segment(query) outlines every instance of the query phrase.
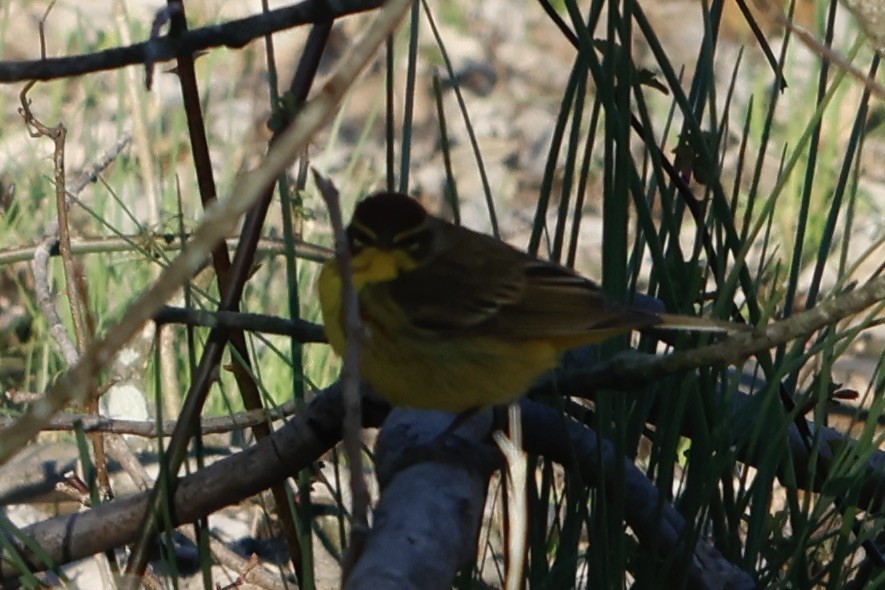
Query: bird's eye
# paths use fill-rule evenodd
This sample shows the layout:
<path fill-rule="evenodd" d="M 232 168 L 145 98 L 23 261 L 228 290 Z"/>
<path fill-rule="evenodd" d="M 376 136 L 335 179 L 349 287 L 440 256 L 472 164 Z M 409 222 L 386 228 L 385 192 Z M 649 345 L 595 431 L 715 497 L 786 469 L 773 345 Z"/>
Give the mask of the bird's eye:
<path fill-rule="evenodd" d="M 356 252 L 370 245 L 371 243 L 371 238 L 363 232 L 355 228 L 352 227 L 348 229 L 348 243 L 351 252 Z"/>

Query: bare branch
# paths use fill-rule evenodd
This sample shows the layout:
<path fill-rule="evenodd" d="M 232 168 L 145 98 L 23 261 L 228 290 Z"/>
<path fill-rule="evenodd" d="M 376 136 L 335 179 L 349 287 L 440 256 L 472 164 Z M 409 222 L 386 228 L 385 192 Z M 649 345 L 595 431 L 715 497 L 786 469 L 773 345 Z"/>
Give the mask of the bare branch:
<path fill-rule="evenodd" d="M 143 421 L 111 418 L 89 414 L 66 414 L 54 416 L 42 430 L 47 431 L 69 431 L 74 429 L 79 422 L 85 432 L 98 432 L 133 435 L 153 438 L 158 435 L 157 423 L 153 421 Z M 200 430 L 204 434 L 222 433 L 240 429 L 251 428 L 258 424 L 265 423 L 269 420 L 279 420 L 297 412 L 295 401 L 290 401 L 277 408 L 244 411 L 228 416 L 202 419 L 200 423 Z M 159 435 L 170 436 L 176 424 L 176 420 L 163 420 Z M 0 427 L 8 427 L 15 423 L 15 418 L 0 417 Z"/>
<path fill-rule="evenodd" d="M 449 588 L 458 569 L 475 559 L 478 528 L 481 524 L 489 476 L 501 463 L 497 450 L 484 441 L 491 425 L 491 412 L 478 413 L 464 420 L 456 431 L 448 435 L 443 434 L 453 421 L 451 413 L 397 408 L 392 411 L 378 437 L 375 456 L 381 495 L 373 514 L 373 525 L 344 585 L 345 590 L 369 590 L 382 587 L 429 590 Z M 442 444 L 434 444 L 441 436 L 447 437 Z"/>
<path fill-rule="evenodd" d="M 49 283 L 49 253 L 51 244 L 58 241 L 57 236 L 50 236 L 34 249 L 33 269 L 35 284 L 35 290 L 38 304 L 44 316 L 51 334 L 67 366 L 72 366 L 77 362 L 79 355 L 75 344 L 64 326 L 55 306 L 55 301 Z"/>
<path fill-rule="evenodd" d="M 71 240 L 71 253 L 78 254 L 126 252 L 141 250 L 148 254 L 164 251 L 174 251 L 182 249 L 181 238 L 178 234 L 164 233 L 144 233 L 140 234 L 121 235 L 117 237 L 83 237 Z M 8 249 L 0 251 L 0 265 L 29 260 L 33 258 L 38 248 L 42 247 L 47 248 L 49 256 L 59 256 L 59 244 L 57 237 L 52 239 L 45 245 L 41 244 Z M 296 257 L 318 262 L 323 262 L 332 256 L 329 248 L 297 240 L 294 245 Z M 282 238 L 264 238 L 259 241 L 257 249 L 260 253 L 279 255 L 284 254 L 286 246 Z M 236 249 L 239 239 L 234 237 L 225 239 L 228 249 Z"/>
<path fill-rule="evenodd" d="M 223 328 L 289 336 L 301 343 L 327 342 L 322 325 L 299 319 L 289 319 L 263 314 L 227 311 L 223 310 L 211 311 L 164 306 L 152 317 L 155 322 L 162 325 L 172 323 L 213 328 Z"/>
<path fill-rule="evenodd" d="M 352 537 L 345 565 L 343 578 L 346 582 L 350 575 L 350 567 L 360 555 L 368 528 L 369 494 L 362 465 L 362 447 L 360 439 L 360 418 L 361 414 L 359 388 L 360 376 L 359 372 L 360 356 L 365 337 L 364 329 L 359 313 L 359 305 L 353 281 L 352 270 L 345 229 L 343 225 L 338 191 L 330 180 L 313 170 L 315 181 L 326 204 L 334 233 L 337 267 L 341 284 L 340 291 L 342 314 L 346 341 L 341 378 L 345 404 L 344 431 L 344 448 L 347 455 L 351 488 L 353 523 Z"/>
<path fill-rule="evenodd" d="M 83 55 L 18 62 L 0 62 L 0 83 L 19 82 L 29 80 L 49 80 L 120 68 L 124 66 L 171 60 L 181 53 L 191 53 L 215 47 L 239 48 L 259 37 L 306 24 L 327 21 L 343 16 L 373 9 L 383 4 L 382 0 L 306 0 L 305 2 L 222 24 L 195 29 L 175 38 L 165 37 L 129 46 Z"/>
<path fill-rule="evenodd" d="M 833 325 L 843 319 L 862 312 L 873 305 L 885 306 L 885 277 L 878 277 L 851 291 L 818 303 L 815 307 L 752 331 L 737 333 L 717 343 L 697 348 L 679 351 L 665 356 L 641 354 L 631 351 L 615 356 L 608 362 L 584 371 L 576 371 L 555 377 L 558 384 L 569 389 L 568 395 L 585 398 L 589 391 L 600 388 L 631 390 L 646 385 L 666 376 L 699 368 L 721 364 L 738 364 L 749 356 Z"/>
<path fill-rule="evenodd" d="M 174 495 L 171 508 L 178 524 L 195 520 L 256 493 L 310 465 L 341 439 L 344 408 L 340 384 L 336 383 L 312 401 L 306 409 L 283 427 L 255 445 L 180 480 Z M 53 518 L 23 529 L 55 562 L 64 563 L 131 542 L 137 532 L 146 501 L 147 493 L 103 504 L 85 513 Z M 626 461 L 625 466 L 635 469 L 626 459 L 617 457 L 609 444 L 571 420 L 565 430 L 560 413 L 524 399 L 522 404 L 526 450 L 563 463 L 567 468 L 580 469 L 589 485 L 597 486 L 603 477 L 613 477 L 617 470 L 599 463 L 600 456 L 605 462 Z M 659 555 L 676 547 L 665 542 L 677 535 L 684 523 L 679 513 L 665 505 L 662 522 L 656 513 L 657 491 L 650 482 L 630 478 L 628 492 L 635 501 L 626 502 L 628 523 L 641 539 L 657 539 Z M 862 510 L 880 511 L 885 500 L 885 452 L 879 450 L 858 466 L 867 475 L 857 492 L 857 507 Z M 808 452 L 794 424 L 786 432 L 785 461 L 789 452 L 792 466 L 810 464 Z M 390 407 L 364 392 L 363 403 L 363 426 L 377 427 Z M 814 427 L 823 445 L 833 448 L 851 447 L 855 442 L 831 428 Z M 803 489 L 818 490 L 823 480 L 801 469 L 793 474 L 793 483 Z M 757 398 L 737 393 L 729 396 L 734 414 L 747 413 L 746 405 Z M 704 543 L 694 548 L 695 556 L 704 563 L 716 557 L 715 549 Z M 17 576 L 19 571 L 0 558 L 0 580 Z M 35 571 L 46 567 L 42 561 L 27 550 L 21 549 Z M 379 469 L 379 478 L 386 480 L 398 475 Z M 572 438 L 579 438 L 580 455 L 576 455 Z M 601 453 L 594 452 L 592 445 L 600 445 Z M 754 457 L 746 457 L 747 464 L 754 464 Z M 727 562 L 717 561 L 719 568 L 725 567 Z M 238 477 L 230 477 L 231 473 L 242 474 Z"/>

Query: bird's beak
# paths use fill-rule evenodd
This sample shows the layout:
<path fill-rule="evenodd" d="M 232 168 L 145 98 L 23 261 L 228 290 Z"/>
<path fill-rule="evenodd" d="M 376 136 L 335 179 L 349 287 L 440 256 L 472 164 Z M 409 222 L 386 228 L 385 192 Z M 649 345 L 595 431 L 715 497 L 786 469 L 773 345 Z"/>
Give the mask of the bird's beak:
<path fill-rule="evenodd" d="M 389 281 L 395 279 L 400 273 L 401 265 L 397 258 L 396 253 L 392 251 L 370 247 L 365 249 L 352 259 L 355 287 L 358 290 L 366 284 Z"/>

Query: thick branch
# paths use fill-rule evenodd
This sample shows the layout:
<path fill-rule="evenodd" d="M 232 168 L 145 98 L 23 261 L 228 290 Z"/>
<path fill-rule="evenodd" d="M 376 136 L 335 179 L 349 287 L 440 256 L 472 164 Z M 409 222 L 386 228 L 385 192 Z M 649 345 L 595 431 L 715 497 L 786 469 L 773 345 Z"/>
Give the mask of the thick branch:
<path fill-rule="evenodd" d="M 343 409 L 339 390 L 336 385 L 312 402 L 308 409 L 282 428 L 253 446 L 182 479 L 178 485 L 170 508 L 175 526 L 203 517 L 223 507 L 258 493 L 309 465 L 340 440 Z M 23 530 L 56 563 L 65 563 L 133 542 L 143 517 L 148 493 L 143 493 L 97 506 L 89 511 L 52 519 L 30 526 Z M 19 574 L 4 557 L 0 562 L 0 578 L 5 579 Z M 27 562 L 36 571 L 46 567 L 40 559 L 27 550 L 21 550 Z M 376 412 L 374 416 L 367 416 L 366 424 L 376 425 L 381 422 Z"/>
<path fill-rule="evenodd" d="M 174 524 L 189 522 L 256 493 L 308 466 L 340 440 L 343 411 L 340 389 L 336 383 L 313 401 L 306 410 L 268 438 L 248 449 L 222 460 L 203 470 L 182 479 L 174 496 L 172 505 Z M 90 511 L 47 520 L 23 529 L 55 562 L 64 563 L 133 541 L 147 495 L 142 494 L 101 505 Z M 617 460 L 604 445 L 600 448 L 605 459 L 600 465 L 594 452 L 584 452 L 601 442 L 592 434 L 575 448 L 570 438 L 578 434 L 572 426 L 563 433 L 561 418 L 552 423 L 547 409 L 525 401 L 523 409 L 527 449 L 580 469 L 589 485 L 597 485 L 604 476 L 596 469 L 608 462 Z M 663 510 L 664 524 L 653 518 L 657 497 L 650 484 L 629 478 L 625 487 L 633 500 L 626 502 L 628 523 L 642 540 L 657 533 L 659 551 L 668 550 L 667 539 L 677 538 L 683 524 L 680 516 L 669 508 Z M 885 451 L 872 454 L 862 467 L 867 475 L 860 487 L 857 505 L 861 510 L 881 511 L 885 502 Z M 388 408 L 374 397 L 363 397 L 363 426 L 378 427 Z M 790 425 L 787 436 L 793 466 L 808 464 L 808 453 L 795 426 Z M 854 441 L 829 428 L 815 428 L 830 447 L 852 445 Z M 737 393 L 730 396 L 734 414 L 747 412 L 746 405 L 754 402 L 755 397 Z M 807 473 L 800 471 L 794 474 L 796 486 L 803 489 L 818 489 Z M 6 579 L 17 575 L 9 560 L 0 558 L 0 578 Z M 709 560 L 713 547 L 694 547 L 695 558 Z M 23 551 L 26 560 L 35 570 L 45 568 L 31 553 Z M 584 449 L 580 455 L 572 455 L 572 448 Z M 745 460 L 752 465 L 755 457 L 746 456 Z"/>
<path fill-rule="evenodd" d="M 489 411 L 473 416 L 448 435 L 442 434 L 451 424 L 452 414 L 398 408 L 394 410 L 385 422 L 376 445 L 376 469 L 381 487 L 381 496 L 373 514 L 373 527 L 364 542 L 361 554 L 352 556 L 355 562 L 344 586 L 347 590 L 411 589 L 444 590 L 450 588 L 457 569 L 475 560 L 478 528 L 481 524 L 489 476 L 500 463 L 498 452 L 485 441 L 491 423 Z M 448 437 L 442 445 L 434 444 L 441 436 Z"/>

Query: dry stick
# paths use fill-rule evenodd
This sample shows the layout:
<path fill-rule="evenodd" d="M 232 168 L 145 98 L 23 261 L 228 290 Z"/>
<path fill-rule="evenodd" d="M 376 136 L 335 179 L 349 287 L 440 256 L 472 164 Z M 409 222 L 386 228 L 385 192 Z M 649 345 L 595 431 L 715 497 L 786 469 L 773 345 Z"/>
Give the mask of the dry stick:
<path fill-rule="evenodd" d="M 126 80 L 126 97 L 132 123 L 132 134 L 137 162 L 140 170 L 142 191 L 147 200 L 148 221 L 151 226 L 159 223 L 159 199 L 156 181 L 157 175 L 148 137 L 147 122 L 147 104 L 139 90 L 136 68 L 128 68 L 124 73 Z M 132 43 L 128 11 L 124 0 L 114 0 L 113 7 L 114 21 L 117 33 L 121 41 L 128 46 Z"/>
<path fill-rule="evenodd" d="M 494 431 L 493 437 L 506 461 L 507 488 L 509 513 L 508 518 L 507 552 L 505 586 L 506 590 L 519 590 L 525 577 L 525 558 L 527 553 L 528 517 L 527 484 L 527 460 L 522 441 L 521 426 L 521 410 L 519 404 L 513 404 L 507 408 L 510 433 L 519 432 L 518 436 L 512 439 L 507 437 L 500 431 Z"/>
<path fill-rule="evenodd" d="M 179 235 L 167 233 L 146 233 L 122 235 L 114 237 L 82 237 L 71 240 L 71 253 L 78 254 L 127 252 L 141 249 L 150 255 L 162 251 L 176 251 L 182 248 Z M 7 264 L 29 260 L 33 258 L 38 248 L 48 249 L 48 256 L 59 256 L 59 243 L 57 237 L 49 237 L 39 244 L 0 250 L 0 266 Z M 324 262 L 333 256 L 329 248 L 295 239 L 295 253 L 297 257 L 316 262 Z M 263 254 L 281 255 L 285 253 L 285 244 L 282 238 L 268 238 L 259 239 L 257 251 Z M 239 237 L 230 237 L 225 240 L 227 249 L 236 249 L 239 241 Z"/>
<path fill-rule="evenodd" d="M 590 370 L 570 372 L 556 377 L 558 383 L 567 386 L 571 381 L 582 386 L 584 393 L 569 391 L 569 396 L 588 397 L 588 391 L 603 388 L 622 390 L 631 390 L 653 382 L 665 376 L 719 364 L 738 364 L 750 356 L 832 325 L 845 318 L 859 313 L 874 305 L 885 306 L 885 277 L 878 277 L 849 292 L 818 303 L 815 307 L 787 318 L 753 330 L 734 334 L 718 343 L 677 352 L 663 356 L 639 354 L 634 351 L 620 354 L 603 364 Z"/>
<path fill-rule="evenodd" d="M 241 176 L 226 199 L 220 200 L 206 211 L 191 240 L 160 276 L 157 281 L 131 304 L 123 318 L 110 326 L 106 335 L 93 342 L 85 351 L 76 365 L 58 377 L 44 399 L 31 406 L 15 425 L 0 432 L 0 464 L 4 463 L 42 428 L 55 413 L 73 401 L 83 401 L 89 394 L 87 387 L 90 380 L 163 304 L 202 264 L 214 244 L 234 231 L 239 218 L 306 146 L 308 141 L 333 115 L 345 92 L 369 61 L 377 47 L 397 25 L 411 0 L 390 0 L 380 11 L 372 26 L 341 62 L 314 99 L 305 104 L 292 126 L 283 133 L 258 168 Z"/>
<path fill-rule="evenodd" d="M 474 562 L 490 475 L 501 464 L 497 451 L 485 442 L 491 422 L 491 413 L 479 413 L 459 426 L 457 439 L 448 449 L 430 448 L 451 423 L 452 414 L 395 407 L 387 418 L 375 444 L 375 464 L 380 496 L 372 514 L 373 526 L 363 549 L 343 586 L 343 590 L 376 590 L 380 588 L 436 589 L 449 588 L 456 570 Z"/>
<path fill-rule="evenodd" d="M 37 299 L 38 304 L 47 322 L 49 331 L 56 343 L 67 366 L 73 366 L 78 360 L 78 352 L 74 343 L 63 324 L 54 304 L 54 299 L 50 288 L 49 273 L 50 243 L 57 239 L 50 236 L 35 248 L 33 259 L 33 269 Z"/>
<path fill-rule="evenodd" d="M 86 311 L 85 282 L 80 269 L 75 266 L 70 246 L 71 241 L 68 214 L 69 202 L 66 196 L 65 165 L 64 161 L 66 130 L 63 124 L 57 125 L 58 135 L 54 137 L 55 145 L 54 161 L 58 225 L 59 249 L 63 267 L 67 294 L 78 351 L 82 351 L 94 337 L 94 322 L 86 322 Z M 97 484 L 102 496 L 112 497 L 103 436 L 99 433 L 91 433 L 89 437 L 92 447 Z M 99 415 L 99 405 L 97 396 L 89 400 L 83 407 L 86 412 L 95 415 Z M 108 561 L 116 568 L 113 554 L 109 554 Z M 84 181 L 78 190 L 86 185 Z M 105 566 L 100 569 L 105 574 Z M 92 387 L 98 383 L 96 378 Z"/>
<path fill-rule="evenodd" d="M 35 257 L 35 284 L 40 284 L 40 296 L 41 306 L 54 324 L 51 329 L 62 349 L 68 367 L 73 366 L 91 339 L 90 331 L 86 325 L 84 307 L 85 303 L 71 252 L 68 213 L 69 202 L 66 196 L 65 155 L 66 128 L 62 122 L 51 129 L 37 119 L 30 110 L 30 101 L 26 95 L 36 82 L 32 81 L 25 85 L 20 94 L 21 107 L 19 111 L 32 138 L 45 136 L 52 140 L 54 145 L 53 162 L 56 203 L 56 219 L 50 224 L 44 244 L 48 245 L 48 240 L 57 237 L 64 273 L 66 291 L 76 340 L 74 345 L 61 323 L 51 299 L 48 272 L 48 248 L 41 250 L 39 260 Z M 89 436 L 94 456 L 96 478 L 101 496 L 111 497 L 110 481 L 105 454 L 103 437 L 99 432 Z M 113 551 L 103 557 L 96 556 L 97 566 L 103 577 L 107 577 L 110 568 L 117 568 Z M 55 3 L 51 2 L 39 23 L 39 32 L 41 47 L 41 56 L 45 59 L 45 37 L 44 30 L 45 20 Z M 91 399 L 84 405 L 87 412 L 98 415 L 98 399 Z M 96 385 L 95 377 L 86 386 L 91 389 Z M 37 280 L 38 273 L 42 278 Z"/>
<path fill-rule="evenodd" d="M 279 575 L 263 567 L 255 567 L 259 564 L 251 559 L 248 562 L 216 539 L 209 539 L 209 545 L 210 553 L 217 562 L 235 572 L 240 572 L 239 578 L 263 588 L 278 590 L 285 590 L 286 586 L 281 580 Z M 109 435 L 106 440 L 109 455 L 118 462 L 139 490 L 145 492 L 149 490 L 153 483 L 145 468 L 132 453 L 125 441 L 119 435 Z M 196 544 L 196 538 L 191 527 L 183 526 L 176 530 Z"/>
<path fill-rule="evenodd" d="M 59 223 L 57 219 L 49 223 L 46 237 L 34 252 L 34 273 L 39 306 L 46 317 L 50 330 L 68 366 L 75 364 L 79 356 L 77 347 L 65 329 L 54 305 L 48 274 L 49 244 L 59 239 L 60 252 L 63 246 L 59 237 Z M 63 140 L 66 128 L 61 124 L 51 130 L 37 119 L 30 110 L 30 102 L 26 95 L 37 82 L 31 80 L 21 91 L 19 113 L 23 118 L 29 134 L 33 138 L 44 136 L 54 140 L 55 144 L 54 160 L 56 165 L 55 173 L 56 193 L 60 193 L 60 209 L 66 214 L 64 195 L 64 177 Z M 69 290 L 68 295 L 73 307 L 74 298 Z M 41 47 L 44 45 L 41 19 Z M 61 136 L 61 144 L 57 140 Z M 60 162 L 61 172 L 58 168 Z"/>
<path fill-rule="evenodd" d="M 353 499 L 351 544 L 343 565 L 343 580 L 345 584 L 349 574 L 362 552 L 368 532 L 368 516 L 369 494 L 362 467 L 362 453 L 360 437 L 361 427 L 361 409 L 359 365 L 360 354 L 365 334 L 359 315 L 359 307 L 354 286 L 346 233 L 343 224 L 337 190 L 331 182 L 313 169 L 315 181 L 327 206 L 335 240 L 336 262 L 341 280 L 341 293 L 346 343 L 341 376 L 345 411 L 343 430 L 344 449 L 347 456 L 350 477 L 351 493 Z"/>
<path fill-rule="evenodd" d="M 79 424 L 86 433 L 97 432 L 134 435 L 150 438 L 170 436 L 175 428 L 176 420 L 163 420 L 158 432 L 157 421 L 144 421 L 112 418 L 87 414 L 64 414 L 53 417 L 45 427 L 44 431 L 71 431 Z M 249 428 L 269 420 L 278 420 L 294 414 L 297 409 L 294 401 L 289 401 L 277 408 L 250 410 L 237 413 L 227 416 L 202 419 L 199 427 L 201 434 L 214 434 Z M 0 428 L 14 424 L 15 418 L 0 417 Z M 18 400 L 21 393 L 7 392 L 7 397 Z M 41 394 L 25 393 L 32 400 L 43 398 Z"/>
<path fill-rule="evenodd" d="M 215 587 L 221 590 L 225 588 L 238 588 L 242 586 L 249 585 L 268 590 L 290 590 L 295 584 L 287 584 L 278 573 L 275 573 L 266 567 L 259 565 L 259 559 L 255 553 L 251 554 L 248 560 L 242 557 L 221 542 L 215 539 L 209 539 L 209 550 L 212 557 L 220 564 L 238 574 L 236 579 L 230 585 L 222 587 L 217 582 Z M 196 543 L 196 538 L 190 527 L 182 527 L 179 532 L 192 541 Z"/>
<path fill-rule="evenodd" d="M 185 111 L 193 161 L 199 189 L 200 198 L 204 208 L 216 200 L 216 188 L 194 64 L 195 55 L 190 52 L 182 52 L 177 56 L 176 67 Z M 255 247 L 273 193 L 270 185 L 250 212 L 244 225 L 242 240 L 233 265 L 225 244 L 218 244 L 212 251 L 212 261 L 220 292 L 226 295 L 236 290 L 237 294 L 231 298 L 223 295 L 221 305 L 225 311 L 237 311 L 242 294 L 242 285 L 247 280 L 254 257 Z M 253 376 L 251 356 L 243 330 L 213 330 L 213 335 L 204 350 L 200 366 L 217 365 L 226 341 L 234 349 L 237 358 L 232 364 L 232 371 L 246 410 L 254 410 L 263 408 L 261 396 Z M 195 374 L 187 403 L 183 405 L 180 426 L 197 421 L 215 372 L 198 370 Z M 157 37 L 157 23 L 169 19 L 169 37 L 177 37 L 188 31 L 184 4 L 176 0 L 168 0 L 165 9 L 160 12 L 152 29 L 151 38 Z M 289 510 L 280 510 L 280 518 L 293 568 L 301 581 L 302 575 L 300 540 Z M 178 457 L 183 456 L 189 437 L 172 435 L 168 451 L 170 473 L 176 472 Z M 272 486 L 272 493 L 277 506 L 288 506 L 288 492 L 285 481 Z M 270 434 L 270 425 L 264 421 L 253 426 L 253 435 L 260 440 Z M 143 544 L 139 544 L 133 554 L 133 563 L 139 564 L 145 552 Z M 147 87 L 151 86 L 152 63 L 146 63 Z M 143 571 L 130 567 L 127 571 L 139 573 Z M 148 543 L 152 542 L 146 536 L 142 539 Z"/>
<path fill-rule="evenodd" d="M 247 331 L 288 336 L 301 343 L 310 343 L 327 342 L 322 325 L 299 319 L 290 319 L 264 314 L 220 310 L 213 311 L 165 306 L 152 317 L 159 326 L 171 323 L 205 327 Z"/>
<path fill-rule="evenodd" d="M 80 356 L 77 348 L 64 327 L 54 305 L 48 277 L 49 258 L 61 254 L 62 250 L 59 222 L 54 219 L 49 225 L 46 236 L 39 245 L 7 251 L 8 257 L 0 256 L 0 264 L 33 258 L 34 265 L 35 287 L 40 308 L 47 320 L 50 332 L 59 347 L 67 366 L 73 366 Z M 128 143 L 128 137 L 124 135 L 83 173 L 80 179 L 75 180 L 67 196 L 75 198 L 91 180 L 112 163 Z M 21 113 L 28 127 L 46 130 L 43 134 L 51 136 L 53 130 L 47 130 L 44 125 L 35 119 L 29 109 L 25 96 L 27 90 L 34 84 L 29 84 L 23 92 Z M 76 251 L 66 231 L 68 256 Z M 65 191 L 64 184 L 58 185 L 60 175 L 56 174 L 56 195 Z"/>
<path fill-rule="evenodd" d="M 115 69 L 131 65 L 141 65 L 148 61 L 156 62 L 174 59 L 181 52 L 192 52 L 215 47 L 239 48 L 260 37 L 306 24 L 331 20 L 343 16 L 375 9 L 382 4 L 381 0 L 308 0 L 298 4 L 224 23 L 192 30 L 178 38 L 164 37 L 126 47 L 118 47 L 99 52 L 73 56 L 26 61 L 0 61 L 0 83 L 18 82 L 32 80 L 50 80 Z"/>
<path fill-rule="evenodd" d="M 139 459 L 134 455 L 123 437 L 118 434 L 108 434 L 106 440 L 108 455 L 119 463 L 123 471 L 128 475 L 139 491 L 143 492 L 149 490 L 151 483 L 151 479 L 146 469 Z"/>
<path fill-rule="evenodd" d="M 838 67 L 862 83 L 866 88 L 880 99 L 885 98 L 885 88 L 873 79 L 851 65 L 848 61 L 835 51 L 818 41 L 812 34 L 802 27 L 797 25 L 787 18 L 779 7 L 772 5 L 771 1 L 754 0 L 754 3 L 768 19 L 778 25 L 787 29 L 811 50 L 822 58 Z"/>
<path fill-rule="evenodd" d="M 51 329 L 64 355 L 67 366 L 72 366 L 79 358 L 79 352 L 85 348 L 94 335 L 85 320 L 85 300 L 83 296 L 82 279 L 75 267 L 71 252 L 68 216 L 69 202 L 66 195 L 65 160 L 66 127 L 61 123 L 50 129 L 33 115 L 27 95 L 35 83 L 31 82 L 24 87 L 20 94 L 21 107 L 19 111 L 31 136 L 35 138 L 43 136 L 50 138 L 54 144 L 53 161 L 57 216 L 50 226 L 43 244 L 47 245 L 50 239 L 57 237 L 63 265 L 66 289 L 76 340 L 75 346 L 58 318 L 51 300 L 48 273 L 48 248 L 41 249 L 39 260 L 35 255 L 35 283 L 39 285 L 41 306 L 51 321 Z M 97 482 L 103 496 L 110 497 L 111 492 L 103 439 L 100 433 L 90 435 L 95 462 Z M 93 169 L 102 169 L 110 164 L 120 152 L 115 145 L 104 158 L 94 165 Z M 54 2 L 47 9 L 39 25 L 42 54 L 45 58 L 45 45 L 44 24 Z M 98 415 L 98 399 L 92 399 L 85 406 L 86 412 Z M 75 194 L 79 194 L 88 181 L 77 183 Z M 109 560 L 113 562 L 113 555 L 108 555 Z"/>
<path fill-rule="evenodd" d="M 36 82 L 31 80 L 22 90 L 19 95 L 21 104 L 19 111 L 32 138 L 47 137 L 54 142 L 53 162 L 54 166 L 54 181 L 56 198 L 57 218 L 49 227 L 46 237 L 58 238 L 60 255 L 62 257 L 67 294 L 71 310 L 77 344 L 81 350 L 86 345 L 86 329 L 82 309 L 79 304 L 81 300 L 77 287 L 73 262 L 70 249 L 70 235 L 67 215 L 68 205 L 65 192 L 66 183 L 64 154 L 65 150 L 66 127 L 61 123 L 51 129 L 35 117 L 30 109 L 30 100 L 27 95 Z M 39 24 L 41 43 L 41 48 L 45 46 L 43 27 L 49 8 Z M 76 361 L 76 356 L 72 357 L 65 355 L 69 365 Z"/>

